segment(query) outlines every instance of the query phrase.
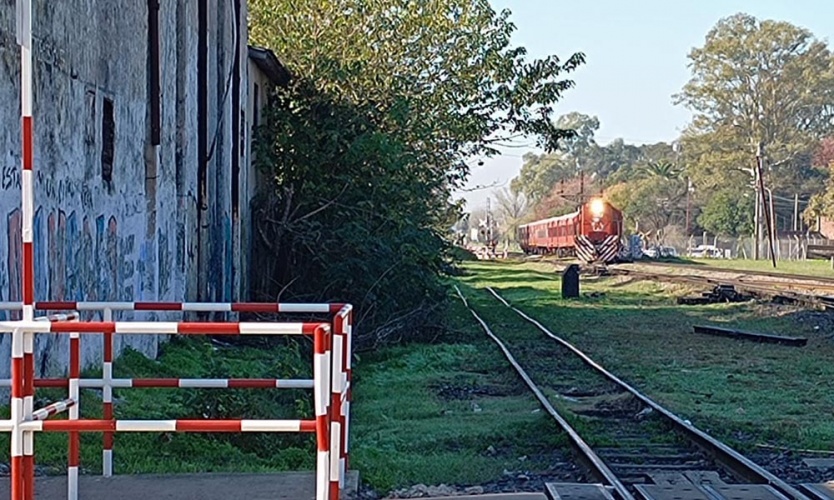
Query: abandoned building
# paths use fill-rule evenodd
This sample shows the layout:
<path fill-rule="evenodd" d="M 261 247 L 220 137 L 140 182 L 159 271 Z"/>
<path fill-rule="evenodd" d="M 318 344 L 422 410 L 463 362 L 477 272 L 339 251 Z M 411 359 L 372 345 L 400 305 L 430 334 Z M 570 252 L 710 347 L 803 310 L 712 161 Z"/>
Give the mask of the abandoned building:
<path fill-rule="evenodd" d="M 35 222 L 35 300 L 239 302 L 247 297 L 248 206 L 255 189 L 251 158 L 252 130 L 269 86 L 288 76 L 272 53 L 247 46 L 246 0 L 147 0 L 81 0 L 74 2 L 35 1 L 33 10 Z M 15 37 L 15 1 L 1 0 L 0 9 L 0 153 L 0 302 L 21 301 L 20 122 L 20 50 Z M 36 357 L 55 361 L 39 368 L 40 375 L 60 369 L 66 361 L 64 339 L 39 335 Z M 128 343 L 151 357 L 156 355 L 158 340 L 155 336 L 118 336 L 116 348 Z M 100 342 L 85 342 L 83 364 L 100 360 Z M 9 356 L 9 336 L 0 336 L 0 356 Z M 0 377 L 8 376 L 9 365 L 2 366 Z M 15 314 L 0 311 L 0 319 Z"/>

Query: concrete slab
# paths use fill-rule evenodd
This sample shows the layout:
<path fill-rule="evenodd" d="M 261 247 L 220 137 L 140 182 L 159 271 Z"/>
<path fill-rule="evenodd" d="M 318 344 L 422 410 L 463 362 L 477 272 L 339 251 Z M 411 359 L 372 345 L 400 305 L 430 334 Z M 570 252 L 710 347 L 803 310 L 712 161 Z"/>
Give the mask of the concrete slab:
<path fill-rule="evenodd" d="M 834 481 L 828 481 L 830 482 L 819 484 L 805 483 L 801 485 L 804 489 L 806 491 L 812 495 L 812 498 L 819 500 L 834 500 Z"/>
<path fill-rule="evenodd" d="M 663 485 L 634 485 L 639 495 L 639 498 L 657 500 L 711 500 L 712 497 L 709 496 L 693 484 L 687 484 Z"/>
<path fill-rule="evenodd" d="M 426 498 L 423 500 L 548 500 L 544 494 L 534 493 L 504 493 L 502 494 L 493 494 L 473 495 L 449 497 L 436 497 Z"/>
<path fill-rule="evenodd" d="M 545 483 L 546 495 L 549 500 L 614 500 L 614 498 L 607 488 L 600 484 L 568 483 Z"/>
<path fill-rule="evenodd" d="M 292 473 L 258 474 L 188 474 L 166 475 L 124 475 L 107 478 L 99 476 L 82 476 L 79 480 L 79 497 L 85 500 L 172 500 L 226 500 L 236 498 L 244 498 L 248 500 L 315 500 L 315 478 L 313 472 L 296 472 Z M 35 488 L 36 498 L 49 500 L 66 498 L 67 486 L 66 477 L 37 477 Z M 2 477 L 0 481 L 0 498 L 10 498 L 9 477 Z M 347 480 L 354 492 L 358 483 L 358 473 L 352 470 Z"/>
<path fill-rule="evenodd" d="M 724 498 L 728 500 L 787 500 L 789 499 L 771 487 L 766 485 L 708 485 L 704 484 L 699 487 L 706 491 L 716 498 Z"/>
<path fill-rule="evenodd" d="M 802 461 L 809 467 L 818 468 L 823 469 L 834 468 L 834 458 L 804 458 Z"/>

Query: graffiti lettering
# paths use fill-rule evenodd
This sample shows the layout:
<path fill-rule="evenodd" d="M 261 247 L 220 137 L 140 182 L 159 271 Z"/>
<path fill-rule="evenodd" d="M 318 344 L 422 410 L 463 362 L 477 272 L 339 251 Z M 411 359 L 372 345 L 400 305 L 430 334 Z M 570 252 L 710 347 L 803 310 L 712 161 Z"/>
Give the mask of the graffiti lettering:
<path fill-rule="evenodd" d="M 76 199 L 79 195 L 76 182 L 66 179 L 60 179 L 56 180 L 43 171 L 37 171 L 37 180 L 45 197 L 50 200 L 55 201 L 61 204 L 66 201 Z"/>
<path fill-rule="evenodd" d="M 17 189 L 21 188 L 20 172 L 18 166 L 3 166 L 0 172 L 0 189 L 4 190 Z"/>
<path fill-rule="evenodd" d="M 161 248 L 154 237 L 146 241 L 133 234 L 121 234 L 124 230 L 116 216 L 102 215 L 95 218 L 87 217 L 80 218 L 75 211 L 69 213 L 37 207 L 33 219 L 33 228 L 35 259 L 35 294 L 37 300 L 117 300 L 132 297 L 139 293 L 150 301 L 170 295 L 173 252 L 167 246 L 172 242 L 167 238 L 162 238 Z M 0 300 L 21 300 L 21 211 L 16 207 L 0 220 L 0 227 L 4 227 L 0 247 Z M 165 269 L 159 269 L 160 263 L 164 263 Z"/>
<path fill-rule="evenodd" d="M 90 208 L 93 204 L 93 196 L 89 186 L 85 183 L 67 179 L 60 179 L 56 180 L 42 170 L 36 172 L 36 184 L 40 191 L 38 195 L 44 194 L 45 198 L 60 203 L 70 200 L 80 199 L 83 207 Z M 21 174 L 18 166 L 5 165 L 0 170 L 0 190 L 21 190 Z"/>

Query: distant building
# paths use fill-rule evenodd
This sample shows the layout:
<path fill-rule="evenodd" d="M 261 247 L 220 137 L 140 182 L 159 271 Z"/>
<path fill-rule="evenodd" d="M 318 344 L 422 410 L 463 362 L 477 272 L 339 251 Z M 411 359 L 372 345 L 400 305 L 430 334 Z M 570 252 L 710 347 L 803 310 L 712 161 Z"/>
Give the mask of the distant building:
<path fill-rule="evenodd" d="M 249 235 L 249 204 L 256 180 L 251 170 L 251 130 L 266 99 L 267 86 L 284 70 L 270 52 L 248 47 L 246 0 L 158 1 L 114 0 L 78 0 L 71 3 L 35 0 L 33 8 L 34 58 L 34 127 L 36 300 L 159 301 L 235 301 L 247 299 L 246 259 Z M 15 2 L 0 2 L 0 121 L 0 302 L 21 300 L 20 124 L 20 53 L 15 34 Z M 153 357 L 156 352 L 156 339 L 136 336 L 123 339 Z M 0 356 L 9 349 L 7 335 L 0 337 Z M 85 363 L 98 352 L 85 352 Z M 0 377 L 8 375 L 8 366 L 0 369 Z M 46 350 L 55 338 L 39 347 Z"/>
<path fill-rule="evenodd" d="M 834 220 L 826 217 L 820 217 L 818 227 L 818 231 L 825 239 L 834 239 Z"/>

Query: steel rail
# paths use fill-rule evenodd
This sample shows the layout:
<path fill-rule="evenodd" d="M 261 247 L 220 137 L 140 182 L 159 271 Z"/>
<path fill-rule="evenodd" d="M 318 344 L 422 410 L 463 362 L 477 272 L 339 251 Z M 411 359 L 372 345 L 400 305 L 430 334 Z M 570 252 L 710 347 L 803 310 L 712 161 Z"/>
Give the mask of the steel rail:
<path fill-rule="evenodd" d="M 497 344 L 503 353 L 545 409 L 557 422 L 562 429 L 568 436 L 579 458 L 597 480 L 602 481 L 607 486 L 612 487 L 622 500 L 635 500 L 635 498 L 611 470 L 593 450 L 558 412 L 551 404 L 546 397 L 512 355 L 506 346 L 491 330 L 488 326 L 471 307 L 459 288 L 455 285 L 455 290 L 466 307 L 482 327 L 487 335 Z"/>
<path fill-rule="evenodd" d="M 698 271 L 711 272 L 715 272 L 731 274 L 741 274 L 751 276 L 767 277 L 781 279 L 791 279 L 803 281 L 814 281 L 822 283 L 834 284 L 834 277 L 824 276 L 818 276 L 794 273 L 786 273 L 758 270 L 748 270 L 728 268 L 717 266 L 681 263 L 646 261 L 640 261 L 639 265 L 646 265 L 654 267 L 666 267 L 682 269 L 690 269 Z"/>
<path fill-rule="evenodd" d="M 834 307 L 834 297 L 797 292 L 778 287 L 777 282 L 771 285 L 751 284 L 738 279 L 718 278 L 706 276 L 670 274 L 616 268 L 608 270 L 612 275 L 628 276 L 643 280 L 702 285 L 710 285 L 729 284 L 741 290 L 762 296 L 785 298 L 796 302 L 814 306 L 820 306 L 828 308 Z"/>
<path fill-rule="evenodd" d="M 728 446 L 680 418 L 601 366 L 572 344 L 551 332 L 539 322 L 513 306 L 490 287 L 486 287 L 488 291 L 506 306 L 537 327 L 544 333 L 570 350 L 579 357 L 587 364 L 649 406 L 667 419 L 677 429 L 681 431 L 696 444 L 740 478 L 754 483 L 770 485 L 781 493 L 795 500 L 811 500 L 807 496 Z"/>

